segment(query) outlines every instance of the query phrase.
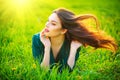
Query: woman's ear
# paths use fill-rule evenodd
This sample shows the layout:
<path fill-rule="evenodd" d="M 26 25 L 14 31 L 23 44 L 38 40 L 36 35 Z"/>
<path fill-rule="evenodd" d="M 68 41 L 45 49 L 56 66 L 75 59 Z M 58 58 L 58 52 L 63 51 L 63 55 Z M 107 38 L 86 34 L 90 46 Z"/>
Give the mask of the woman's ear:
<path fill-rule="evenodd" d="M 65 34 L 67 31 L 67 29 L 62 29 L 61 34 Z"/>

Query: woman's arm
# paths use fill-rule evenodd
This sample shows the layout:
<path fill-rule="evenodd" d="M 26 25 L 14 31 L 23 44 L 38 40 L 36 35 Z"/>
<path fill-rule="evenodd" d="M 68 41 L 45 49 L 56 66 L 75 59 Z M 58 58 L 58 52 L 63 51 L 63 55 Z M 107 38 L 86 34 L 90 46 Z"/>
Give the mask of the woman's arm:
<path fill-rule="evenodd" d="M 43 60 L 41 64 L 42 67 L 49 67 L 50 61 L 50 47 L 45 47 L 44 51 L 44 55 Z"/>
<path fill-rule="evenodd" d="M 74 65 L 75 61 L 75 57 L 76 53 L 77 50 L 72 48 L 70 49 L 70 53 L 67 63 L 70 67 L 72 69 Z"/>
<path fill-rule="evenodd" d="M 50 41 L 48 37 L 45 37 L 44 32 L 44 30 L 43 30 L 40 35 L 40 38 L 42 39 L 40 39 L 42 43 L 43 43 L 45 48 L 44 49 L 44 55 L 43 60 L 41 64 L 42 67 L 49 67 L 50 63 L 50 49 L 51 45 Z"/>
<path fill-rule="evenodd" d="M 76 41 L 72 41 L 71 43 L 70 52 L 67 63 L 70 67 L 72 69 L 74 66 L 75 62 L 75 58 L 77 50 L 82 44 L 80 42 Z"/>

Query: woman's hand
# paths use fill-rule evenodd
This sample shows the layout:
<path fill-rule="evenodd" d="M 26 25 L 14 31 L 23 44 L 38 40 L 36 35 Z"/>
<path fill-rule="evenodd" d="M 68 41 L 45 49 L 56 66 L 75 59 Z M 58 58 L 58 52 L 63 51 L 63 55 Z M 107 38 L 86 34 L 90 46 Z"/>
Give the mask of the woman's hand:
<path fill-rule="evenodd" d="M 80 42 L 73 40 L 71 43 L 71 48 L 74 49 L 78 49 L 82 44 Z"/>
<path fill-rule="evenodd" d="M 51 43 L 48 37 L 46 37 L 44 33 L 46 31 L 43 30 L 40 35 L 40 39 L 42 43 L 43 43 L 45 47 L 50 47 L 51 45 Z"/>

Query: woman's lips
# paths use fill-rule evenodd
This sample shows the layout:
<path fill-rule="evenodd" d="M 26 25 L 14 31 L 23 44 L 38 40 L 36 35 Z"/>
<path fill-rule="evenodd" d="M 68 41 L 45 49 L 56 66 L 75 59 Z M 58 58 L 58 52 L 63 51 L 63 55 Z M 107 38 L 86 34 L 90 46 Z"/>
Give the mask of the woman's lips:
<path fill-rule="evenodd" d="M 47 29 L 43 30 L 46 32 L 49 32 L 49 30 Z"/>

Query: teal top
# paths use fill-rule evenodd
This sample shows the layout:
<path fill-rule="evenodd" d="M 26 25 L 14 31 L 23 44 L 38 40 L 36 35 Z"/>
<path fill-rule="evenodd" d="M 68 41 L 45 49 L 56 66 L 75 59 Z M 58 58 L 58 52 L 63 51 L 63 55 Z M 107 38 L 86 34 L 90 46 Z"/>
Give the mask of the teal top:
<path fill-rule="evenodd" d="M 63 66 L 64 67 L 68 67 L 71 72 L 73 70 L 68 66 L 67 61 L 69 56 L 70 50 L 70 42 L 66 39 L 65 39 L 59 52 L 56 58 L 56 60 L 53 55 L 52 49 L 50 49 L 50 62 L 51 68 L 57 63 L 59 63 L 60 64 L 59 71 L 62 71 Z M 39 60 L 40 64 L 41 63 L 44 56 L 44 46 L 40 39 L 40 33 L 36 33 L 38 34 L 34 34 L 32 38 L 32 50 L 33 56 L 34 58 Z M 79 47 L 77 50 L 75 58 L 75 64 L 79 56 L 79 52 L 81 48 Z"/>

